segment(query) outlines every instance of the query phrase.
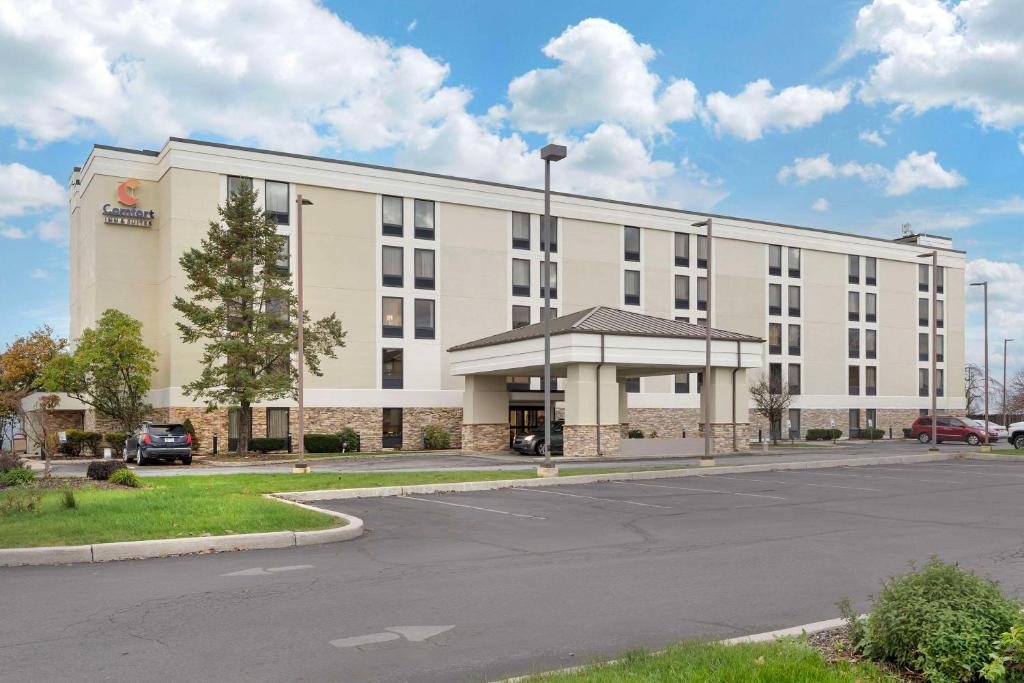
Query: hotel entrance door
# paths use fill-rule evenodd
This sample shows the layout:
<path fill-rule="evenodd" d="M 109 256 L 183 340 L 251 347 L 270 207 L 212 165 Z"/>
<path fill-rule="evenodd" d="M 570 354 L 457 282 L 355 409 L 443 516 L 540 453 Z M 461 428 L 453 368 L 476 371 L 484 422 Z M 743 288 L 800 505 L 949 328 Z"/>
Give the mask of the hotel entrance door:
<path fill-rule="evenodd" d="M 536 429 L 543 425 L 543 419 L 544 411 L 542 406 L 516 406 L 509 408 L 509 445 L 511 446 L 516 435 Z"/>

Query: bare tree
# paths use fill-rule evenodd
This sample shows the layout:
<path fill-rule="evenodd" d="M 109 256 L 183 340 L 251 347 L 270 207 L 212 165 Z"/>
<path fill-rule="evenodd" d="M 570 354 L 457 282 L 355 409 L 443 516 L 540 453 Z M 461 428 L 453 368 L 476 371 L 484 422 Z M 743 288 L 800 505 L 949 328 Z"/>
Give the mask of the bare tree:
<path fill-rule="evenodd" d="M 792 396 L 784 382 L 780 381 L 771 381 L 763 372 L 759 379 L 750 386 L 750 394 L 755 406 L 755 412 L 765 418 L 770 425 L 781 424 L 783 419 L 787 412 L 792 401 Z M 770 428 L 773 443 L 777 442 L 775 430 Z"/>
<path fill-rule="evenodd" d="M 966 408 L 968 414 L 976 414 L 980 412 L 980 408 L 983 403 L 984 383 L 984 373 L 983 369 L 972 363 L 965 365 L 964 384 Z"/>
<path fill-rule="evenodd" d="M 1006 389 L 1007 395 L 1007 408 L 1006 412 L 1010 414 L 1019 414 L 1024 412 L 1024 369 L 1018 369 L 1007 381 L 1007 385 Z"/>
<path fill-rule="evenodd" d="M 44 477 L 49 477 L 51 462 L 58 449 L 57 432 L 53 427 L 54 423 L 53 414 L 60 404 L 60 398 L 53 394 L 44 394 L 38 398 L 35 409 L 31 414 L 23 412 L 21 416 L 23 430 L 39 445 L 44 464 Z"/>

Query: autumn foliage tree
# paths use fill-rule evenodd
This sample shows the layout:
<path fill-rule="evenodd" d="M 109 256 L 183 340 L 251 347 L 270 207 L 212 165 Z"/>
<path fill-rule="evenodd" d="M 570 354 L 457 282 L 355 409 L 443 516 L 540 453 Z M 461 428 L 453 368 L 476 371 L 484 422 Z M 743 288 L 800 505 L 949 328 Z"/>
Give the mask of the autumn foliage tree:
<path fill-rule="evenodd" d="M 23 430 L 31 431 L 45 453 L 48 445 L 45 431 L 47 426 L 38 424 L 44 416 L 40 416 L 40 420 L 29 420 L 24 409 L 24 399 L 41 388 L 41 378 L 47 364 L 67 347 L 67 339 L 56 337 L 50 326 L 42 326 L 36 330 L 11 342 L 0 355 L 0 410 L 7 416 L 13 415 Z M 55 407 L 49 397 L 40 400 L 40 408 L 48 412 Z M 35 433 L 38 429 L 44 430 L 43 434 Z"/>

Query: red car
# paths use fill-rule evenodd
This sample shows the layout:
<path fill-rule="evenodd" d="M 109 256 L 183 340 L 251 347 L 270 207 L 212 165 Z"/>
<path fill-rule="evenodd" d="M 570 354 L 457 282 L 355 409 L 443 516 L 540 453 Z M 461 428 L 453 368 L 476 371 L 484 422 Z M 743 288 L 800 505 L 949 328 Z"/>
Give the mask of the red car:
<path fill-rule="evenodd" d="M 937 416 L 936 431 L 936 438 L 939 443 L 946 441 L 963 441 L 973 446 L 977 445 L 985 440 L 985 431 L 981 425 L 972 420 L 953 416 Z M 911 437 L 922 443 L 930 443 L 932 435 L 932 418 L 928 416 L 917 417 L 911 428 Z M 990 429 L 988 437 L 989 444 L 998 441 L 998 432 L 994 429 Z"/>

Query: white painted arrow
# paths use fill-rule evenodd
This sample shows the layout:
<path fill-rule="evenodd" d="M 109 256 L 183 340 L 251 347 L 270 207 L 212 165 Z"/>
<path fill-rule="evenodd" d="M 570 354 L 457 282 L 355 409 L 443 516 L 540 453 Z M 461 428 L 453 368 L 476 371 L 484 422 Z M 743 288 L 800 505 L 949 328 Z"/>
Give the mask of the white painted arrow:
<path fill-rule="evenodd" d="M 376 633 L 339 639 L 330 641 L 331 645 L 338 648 L 350 648 L 396 640 L 403 637 L 409 642 L 422 642 L 453 629 L 456 625 L 437 625 L 433 626 L 404 626 L 386 627 L 385 632 Z"/>
<path fill-rule="evenodd" d="M 268 575 L 281 572 L 309 569 L 313 568 L 313 565 L 295 565 L 289 566 L 262 568 L 254 568 L 223 574 L 224 577 L 245 576 L 255 576 Z"/>

